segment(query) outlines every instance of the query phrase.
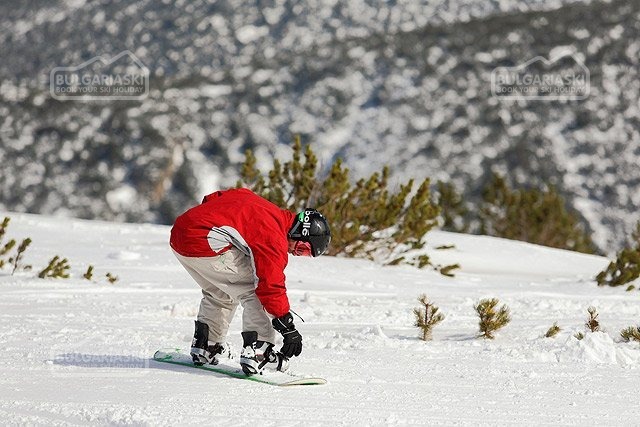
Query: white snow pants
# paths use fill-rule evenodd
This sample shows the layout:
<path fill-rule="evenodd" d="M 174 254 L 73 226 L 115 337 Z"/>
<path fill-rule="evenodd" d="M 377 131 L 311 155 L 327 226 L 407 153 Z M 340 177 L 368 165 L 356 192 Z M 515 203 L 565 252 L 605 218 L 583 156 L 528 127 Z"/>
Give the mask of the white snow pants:
<path fill-rule="evenodd" d="M 271 323 L 271 319 L 265 311 L 255 292 L 253 267 L 249 257 L 233 246 L 231 249 L 219 255 L 212 257 L 185 257 L 173 251 L 178 260 L 202 289 L 202 297 L 198 314 L 197 320 L 207 324 L 209 328 L 209 342 L 225 342 L 230 324 L 239 303 L 243 306 L 242 331 L 257 331 L 259 340 L 275 343 L 275 332 Z"/>

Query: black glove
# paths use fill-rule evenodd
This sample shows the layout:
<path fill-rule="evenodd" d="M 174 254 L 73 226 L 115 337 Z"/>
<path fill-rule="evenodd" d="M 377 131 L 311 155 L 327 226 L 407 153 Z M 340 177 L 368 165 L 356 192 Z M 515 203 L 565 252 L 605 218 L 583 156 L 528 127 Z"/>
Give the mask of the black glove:
<path fill-rule="evenodd" d="M 290 358 L 293 356 L 300 356 L 302 349 L 302 335 L 296 330 L 291 313 L 288 313 L 278 318 L 274 318 L 272 321 L 273 328 L 283 335 L 283 345 L 280 351 L 285 357 Z"/>

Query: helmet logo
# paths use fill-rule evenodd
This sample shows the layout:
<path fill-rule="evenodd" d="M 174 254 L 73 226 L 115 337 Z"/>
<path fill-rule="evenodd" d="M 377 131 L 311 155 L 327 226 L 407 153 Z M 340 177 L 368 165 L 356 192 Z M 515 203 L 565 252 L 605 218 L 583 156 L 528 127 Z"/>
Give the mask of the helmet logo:
<path fill-rule="evenodd" d="M 313 211 L 306 210 L 303 212 L 301 212 L 299 218 L 303 217 L 303 221 L 302 236 L 306 237 L 309 236 L 310 232 L 311 224 L 310 219 L 310 215 Z"/>

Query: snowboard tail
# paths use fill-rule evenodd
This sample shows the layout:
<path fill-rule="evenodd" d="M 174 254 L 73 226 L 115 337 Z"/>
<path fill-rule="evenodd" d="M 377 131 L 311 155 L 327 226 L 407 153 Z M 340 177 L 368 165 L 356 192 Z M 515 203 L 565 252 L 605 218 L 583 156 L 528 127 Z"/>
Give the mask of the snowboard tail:
<path fill-rule="evenodd" d="M 265 371 L 261 374 L 247 376 L 242 370 L 239 363 L 233 360 L 225 360 L 216 365 L 207 364 L 199 366 L 194 364 L 191 358 L 190 354 L 181 349 L 168 348 L 156 351 L 153 357 L 155 361 L 177 365 L 214 372 L 236 378 L 277 386 L 314 385 L 326 384 L 326 380 L 321 378 L 300 376 L 286 372 L 279 372 Z"/>

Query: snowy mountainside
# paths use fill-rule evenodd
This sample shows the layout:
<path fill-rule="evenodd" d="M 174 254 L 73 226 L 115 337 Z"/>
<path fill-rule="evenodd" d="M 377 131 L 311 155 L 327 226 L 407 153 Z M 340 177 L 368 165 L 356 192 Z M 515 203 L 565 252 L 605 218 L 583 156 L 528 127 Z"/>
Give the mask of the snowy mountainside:
<path fill-rule="evenodd" d="M 130 221 L 170 223 L 180 211 L 213 189 L 235 184 L 244 149 L 255 148 L 262 168 L 269 165 L 273 157 L 286 157 L 293 132 L 312 144 L 325 167 L 339 155 L 357 176 L 367 175 L 389 162 L 397 181 L 409 177 L 452 180 L 473 199 L 493 171 L 508 172 L 519 184 L 555 183 L 592 227 L 596 243 L 606 252 L 616 251 L 637 219 L 640 147 L 638 61 L 640 48 L 639 3 L 624 0 L 602 1 L 529 0 L 525 1 L 446 0 L 424 2 L 402 1 L 380 4 L 363 0 L 344 2 L 320 0 L 303 5 L 284 0 L 272 0 L 249 6 L 236 0 L 179 2 L 70 0 L 54 2 L 34 0 L 0 4 L 0 78 L 0 160 L 0 206 L 9 210 Z M 129 48 L 151 71 L 149 98 L 143 101 L 59 102 L 49 96 L 48 75 L 54 67 L 77 65 L 99 55 L 111 56 Z M 498 66 L 516 66 L 538 55 L 547 57 L 562 51 L 574 52 L 590 70 L 591 94 L 588 100 L 564 102 L 502 101 L 491 97 L 490 74 Z"/>
<path fill-rule="evenodd" d="M 10 276 L 8 269 L 0 270 L 0 405 L 3 423 L 38 425 L 149 425 L 168 424 L 297 426 L 334 425 L 490 425 L 503 424 L 624 425 L 640 416 L 640 408 L 635 404 L 640 345 L 619 342 L 617 330 L 640 323 L 640 293 L 596 286 L 591 277 L 607 263 L 607 259 L 494 238 L 438 232 L 428 233 L 428 251 L 437 263 L 460 262 L 462 270 L 454 279 L 406 266 L 384 267 L 369 261 L 326 257 L 315 259 L 292 258 L 286 272 L 291 305 L 307 322 L 298 324 L 305 341 L 302 356 L 294 360 L 292 370 L 328 378 L 327 386 L 281 390 L 264 385 L 149 361 L 155 349 L 168 346 L 188 347 L 201 293 L 169 251 L 167 226 L 75 220 L 24 214 L 10 214 L 9 238 L 32 237 L 33 243 L 23 260 L 35 270 Z M 476 338 L 477 320 L 472 306 L 483 297 L 496 297 L 511 308 L 513 320 L 492 342 Z M 447 317 L 435 328 L 433 342 L 419 341 L 411 312 L 420 293 L 427 293 Z M 53 255 L 67 256 L 72 266 L 72 279 L 44 280 L 34 277 Z M 587 306 L 597 306 L 605 332 L 588 335 L 580 342 L 572 335 L 583 330 Z M 231 326 L 231 344 L 240 349 L 239 313 Z M 563 329 L 554 340 L 542 337 L 555 320 Z M 93 283 L 81 277 L 89 264 L 96 266 Z M 112 286 L 103 278 L 107 271 L 120 277 Z M 455 244 L 455 249 L 435 250 L 441 244 Z"/>

